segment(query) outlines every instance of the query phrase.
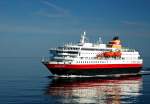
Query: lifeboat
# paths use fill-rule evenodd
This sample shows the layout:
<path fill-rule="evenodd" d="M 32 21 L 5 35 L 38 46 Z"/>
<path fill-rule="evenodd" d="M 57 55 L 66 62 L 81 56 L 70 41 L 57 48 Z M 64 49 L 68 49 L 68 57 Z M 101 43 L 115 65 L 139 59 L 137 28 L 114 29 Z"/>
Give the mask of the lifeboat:
<path fill-rule="evenodd" d="M 113 57 L 114 56 L 114 52 L 105 52 L 103 53 L 104 57 Z"/>
<path fill-rule="evenodd" d="M 114 56 L 117 57 L 121 57 L 121 52 L 119 51 L 115 52 L 114 51 Z"/>
<path fill-rule="evenodd" d="M 121 57 L 121 52 L 119 51 L 115 52 L 104 52 L 103 55 L 105 57 Z"/>

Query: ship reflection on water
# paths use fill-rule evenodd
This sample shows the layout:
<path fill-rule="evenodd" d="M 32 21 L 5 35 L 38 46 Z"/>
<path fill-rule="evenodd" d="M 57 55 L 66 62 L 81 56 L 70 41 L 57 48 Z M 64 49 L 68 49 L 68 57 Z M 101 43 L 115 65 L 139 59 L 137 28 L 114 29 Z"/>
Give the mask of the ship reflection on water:
<path fill-rule="evenodd" d="M 134 103 L 138 102 L 138 98 L 141 94 L 142 86 L 142 77 L 140 76 L 135 76 L 133 77 L 112 78 L 64 78 L 52 79 L 52 80 L 48 86 L 47 86 L 45 94 L 55 98 L 56 101 L 54 102 L 59 103 L 71 103 L 75 104 L 86 103 L 107 104 L 111 104 L 130 103 Z"/>

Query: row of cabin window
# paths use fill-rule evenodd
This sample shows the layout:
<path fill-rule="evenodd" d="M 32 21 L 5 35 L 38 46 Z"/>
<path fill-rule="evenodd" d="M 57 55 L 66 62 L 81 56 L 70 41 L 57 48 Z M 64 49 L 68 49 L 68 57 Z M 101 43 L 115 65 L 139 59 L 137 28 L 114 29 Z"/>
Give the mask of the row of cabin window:
<path fill-rule="evenodd" d="M 77 63 L 109 63 L 106 61 L 77 61 Z M 126 61 L 129 62 L 131 61 Z"/>
<path fill-rule="evenodd" d="M 106 61 L 77 61 L 77 63 L 106 63 Z"/>
<path fill-rule="evenodd" d="M 111 51 L 111 49 L 95 49 L 85 48 L 81 48 L 81 50 L 85 50 L 92 51 Z"/>
<path fill-rule="evenodd" d="M 95 53 L 81 53 L 84 54 L 97 54 Z"/>
<path fill-rule="evenodd" d="M 58 47 L 58 49 L 69 50 L 78 50 L 79 48 L 67 47 Z"/>
<path fill-rule="evenodd" d="M 79 57 L 82 59 L 96 59 L 96 57 Z"/>
<path fill-rule="evenodd" d="M 56 51 L 56 53 L 65 53 L 74 54 L 78 54 L 78 52 L 68 51 L 64 52 L 66 51 Z"/>

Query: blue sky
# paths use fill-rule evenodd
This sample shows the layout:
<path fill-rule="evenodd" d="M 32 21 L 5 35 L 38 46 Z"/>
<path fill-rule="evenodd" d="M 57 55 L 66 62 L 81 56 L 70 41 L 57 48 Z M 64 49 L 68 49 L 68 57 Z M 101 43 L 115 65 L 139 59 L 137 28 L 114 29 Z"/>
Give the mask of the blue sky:
<path fill-rule="evenodd" d="M 51 47 L 55 47 L 62 44 L 66 42 L 79 42 L 80 33 L 83 31 L 87 31 L 87 34 L 91 41 L 97 40 L 100 35 L 105 43 L 108 41 L 117 33 L 122 40 L 123 45 L 127 46 L 131 48 L 135 48 L 141 51 L 142 55 L 145 57 L 149 56 L 150 51 L 149 47 L 150 33 L 150 1 L 148 0 L 0 0 L 0 57 L 33 57 L 48 56 L 48 49 Z"/>

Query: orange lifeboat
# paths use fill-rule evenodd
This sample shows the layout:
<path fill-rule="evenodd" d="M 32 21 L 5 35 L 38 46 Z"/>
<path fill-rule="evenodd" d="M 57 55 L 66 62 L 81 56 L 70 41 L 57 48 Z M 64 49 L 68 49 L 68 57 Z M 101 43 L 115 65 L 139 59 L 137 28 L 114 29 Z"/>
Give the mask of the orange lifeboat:
<path fill-rule="evenodd" d="M 114 52 L 105 52 L 103 53 L 104 57 L 113 57 L 114 56 Z"/>
<path fill-rule="evenodd" d="M 121 57 L 121 52 L 119 51 L 115 52 L 104 52 L 103 55 L 105 57 Z"/>
<path fill-rule="evenodd" d="M 121 57 L 121 52 L 119 51 L 115 52 L 114 51 L 114 56 L 117 57 Z"/>

